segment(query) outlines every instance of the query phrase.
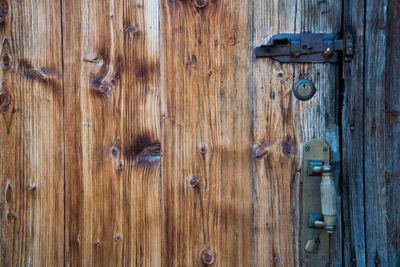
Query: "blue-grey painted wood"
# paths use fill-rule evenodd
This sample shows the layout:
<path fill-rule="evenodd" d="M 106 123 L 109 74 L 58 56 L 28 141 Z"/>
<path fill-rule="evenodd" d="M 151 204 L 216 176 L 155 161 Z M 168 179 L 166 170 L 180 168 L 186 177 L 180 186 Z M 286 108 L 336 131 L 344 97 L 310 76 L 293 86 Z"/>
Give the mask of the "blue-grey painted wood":
<path fill-rule="evenodd" d="M 388 266 L 400 266 L 400 174 L 400 162 L 399 158 L 400 150 L 400 81 L 400 42 L 399 38 L 400 34 L 400 1 L 396 0 L 388 0 L 388 12 L 387 47 L 386 76 L 387 82 L 385 90 L 385 152 L 386 174 L 386 201 L 387 205 L 386 209 L 387 215 L 387 242 Z"/>
<path fill-rule="evenodd" d="M 344 64 L 343 69 L 344 86 L 343 91 L 342 124 L 341 134 L 342 138 L 342 160 L 343 210 L 344 234 L 343 239 L 344 243 L 343 247 L 344 253 L 344 266 L 366 266 L 365 246 L 364 207 L 364 169 L 363 144 L 364 140 L 363 131 L 363 98 L 364 36 L 364 1 L 355 0 L 353 1 L 344 1 L 344 31 L 352 33 L 354 40 L 354 57 L 352 61 Z"/>
<path fill-rule="evenodd" d="M 387 0 L 366 0 L 365 27 L 365 31 L 364 78 L 364 142 L 365 202 L 366 252 L 367 266 L 377 266 L 384 267 L 388 266 L 387 243 L 387 218 L 385 174 L 385 146 L 384 142 L 385 130 L 385 91 L 386 81 L 385 77 L 386 67 L 386 52 Z"/>

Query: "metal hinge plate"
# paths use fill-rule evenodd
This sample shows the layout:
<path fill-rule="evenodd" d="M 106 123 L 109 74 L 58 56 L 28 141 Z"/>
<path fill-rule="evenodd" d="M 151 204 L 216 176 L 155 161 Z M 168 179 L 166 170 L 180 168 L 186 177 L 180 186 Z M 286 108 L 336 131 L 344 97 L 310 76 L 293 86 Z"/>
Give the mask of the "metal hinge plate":
<path fill-rule="evenodd" d="M 289 33 L 283 33 L 272 36 L 268 43 L 255 48 L 255 54 L 257 58 L 262 57 L 271 57 L 277 61 L 291 63 L 338 63 L 342 61 L 351 61 L 353 54 L 353 40 L 351 35 L 347 35 L 343 40 L 339 38 L 339 34 L 311 33 L 301 33 L 297 34 Z"/>

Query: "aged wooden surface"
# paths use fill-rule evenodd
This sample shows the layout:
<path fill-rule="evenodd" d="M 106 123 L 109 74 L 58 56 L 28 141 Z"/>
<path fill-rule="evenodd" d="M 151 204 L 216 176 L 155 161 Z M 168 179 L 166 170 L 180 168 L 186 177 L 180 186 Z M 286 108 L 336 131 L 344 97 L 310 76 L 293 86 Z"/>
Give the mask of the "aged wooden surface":
<path fill-rule="evenodd" d="M 365 249 L 364 198 L 364 108 L 363 102 L 364 82 L 364 8 L 365 10 L 364 1 L 345 1 L 344 10 L 344 23 L 343 27 L 346 32 L 352 33 L 354 42 L 354 56 L 351 62 L 344 63 L 343 68 L 343 75 L 344 81 L 342 91 L 342 104 L 341 115 L 342 159 L 343 219 L 344 224 L 343 239 L 343 260 L 344 266 L 366 266 L 366 260 Z"/>
<path fill-rule="evenodd" d="M 46 1 L 33 0 L 29 1 L 0 1 L 0 29 L 1 43 L 0 66 L 0 186 L 1 190 L 0 207 L 0 266 L 43 266 L 44 261 L 53 266 L 62 266 L 64 258 L 64 219 L 64 165 L 63 140 L 62 48 L 61 41 L 60 5 L 58 1 Z M 41 6 L 33 9 L 32 6 Z"/>
<path fill-rule="evenodd" d="M 83 2 L 65 0 L 63 4 L 64 58 L 65 133 L 66 218 L 66 266 L 160 266 L 161 241 L 160 210 L 160 147 L 159 84 L 160 78 L 159 65 L 159 37 L 158 1 L 108 1 L 88 0 Z"/>
<path fill-rule="evenodd" d="M 365 48 L 364 71 L 364 153 L 365 196 L 365 210 L 366 252 L 367 266 L 374 266 L 378 265 L 384 267 L 389 266 L 388 262 L 387 247 L 387 220 L 388 220 L 386 208 L 385 153 L 385 91 L 386 81 L 385 77 L 386 67 L 386 37 L 387 15 L 387 0 L 366 0 L 365 42 L 367 45 Z"/>
<path fill-rule="evenodd" d="M 343 194 L 343 203 L 339 202 L 339 226 L 333 239 L 334 266 L 396 266 L 400 259 L 400 213 L 399 109 L 399 20 L 400 4 L 394 0 L 343 1 L 339 1 L 273 0 L 185 0 L 60 0 L 0 0 L 0 266 L 203 266 L 208 263 L 218 266 L 301 266 L 299 239 L 300 231 L 301 175 L 303 144 L 314 137 L 325 139 L 332 147 L 332 160 L 339 189 Z M 354 60 L 341 68 L 333 64 L 282 64 L 267 58 L 255 59 L 252 50 L 276 33 L 293 32 L 342 32 L 352 32 L 355 41 Z M 310 101 L 300 102 L 291 93 L 295 82 L 302 78 L 313 80 L 318 92 Z"/>
<path fill-rule="evenodd" d="M 338 180 L 339 162 L 339 142 L 337 101 L 339 82 L 338 66 L 327 64 L 281 64 L 269 59 L 257 59 L 254 64 L 253 78 L 254 84 L 254 145 L 254 223 L 255 257 L 254 261 L 256 266 L 289 266 L 300 265 L 299 237 L 300 179 L 303 144 L 312 138 L 323 138 L 332 146 L 332 160 L 336 170 L 334 179 Z M 267 1 L 254 1 L 254 45 L 260 45 L 276 33 L 295 32 L 323 32 L 334 33 L 340 31 L 341 12 L 341 1 L 287 1 L 283 2 Z M 309 101 L 305 102 L 297 100 L 292 93 L 293 84 L 301 78 L 311 79 L 315 84 L 318 93 Z M 336 252 L 341 253 L 341 238 L 336 238 Z"/>
<path fill-rule="evenodd" d="M 347 211 L 345 215 L 344 262 L 346 266 L 397 266 L 400 262 L 399 252 L 400 242 L 399 214 L 400 210 L 399 191 L 399 126 L 398 116 L 399 104 L 399 86 L 398 81 L 399 63 L 398 56 L 399 42 L 398 35 L 399 29 L 398 16 L 400 9 L 397 1 L 373 0 L 363 3 L 356 1 L 351 1 L 345 9 L 345 30 L 352 31 L 356 41 L 354 61 L 344 66 L 345 92 L 343 115 L 343 168 L 345 199 L 344 205 Z"/>
<path fill-rule="evenodd" d="M 388 266 L 399 266 L 400 262 L 400 193 L 400 162 L 399 158 L 400 152 L 400 89 L 400 38 L 400 2 L 395 0 L 388 0 L 388 12 L 387 45 L 386 75 L 385 98 L 385 152 L 386 174 L 386 194 L 387 232 L 387 250 Z"/>
<path fill-rule="evenodd" d="M 213 1 L 197 0 L 193 1 L 163 0 L 161 4 L 162 90 L 162 200 L 163 233 L 162 266 L 202 266 L 203 262 L 214 262 L 212 266 L 251 266 L 253 262 L 252 230 L 251 109 L 251 66 L 252 50 L 250 46 L 251 30 L 251 1 Z M 190 186 L 191 181 L 197 176 L 200 180 L 197 186 Z"/>

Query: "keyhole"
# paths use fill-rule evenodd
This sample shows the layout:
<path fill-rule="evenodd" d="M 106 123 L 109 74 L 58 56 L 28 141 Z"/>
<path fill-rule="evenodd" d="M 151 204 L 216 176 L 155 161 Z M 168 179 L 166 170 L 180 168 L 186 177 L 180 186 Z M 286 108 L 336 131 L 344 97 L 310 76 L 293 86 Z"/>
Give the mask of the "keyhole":
<path fill-rule="evenodd" d="M 314 95 L 315 91 L 316 91 L 314 86 L 310 80 L 302 79 L 295 84 L 294 91 L 295 96 L 299 99 L 304 101 L 309 99 Z"/>
<path fill-rule="evenodd" d="M 303 95 L 308 95 L 310 93 L 310 89 L 309 85 L 308 85 L 305 83 L 302 84 L 302 88 L 301 90 Z"/>

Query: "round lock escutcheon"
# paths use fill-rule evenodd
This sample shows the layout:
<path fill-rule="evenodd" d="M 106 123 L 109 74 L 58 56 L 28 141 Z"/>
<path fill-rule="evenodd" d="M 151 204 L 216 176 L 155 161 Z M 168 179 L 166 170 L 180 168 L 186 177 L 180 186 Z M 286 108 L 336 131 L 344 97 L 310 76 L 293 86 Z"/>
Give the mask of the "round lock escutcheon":
<path fill-rule="evenodd" d="M 311 81 L 307 79 L 302 79 L 295 83 L 295 85 L 293 91 L 296 98 L 303 101 L 306 101 L 312 98 L 316 92 L 316 89 L 312 81 Z"/>

